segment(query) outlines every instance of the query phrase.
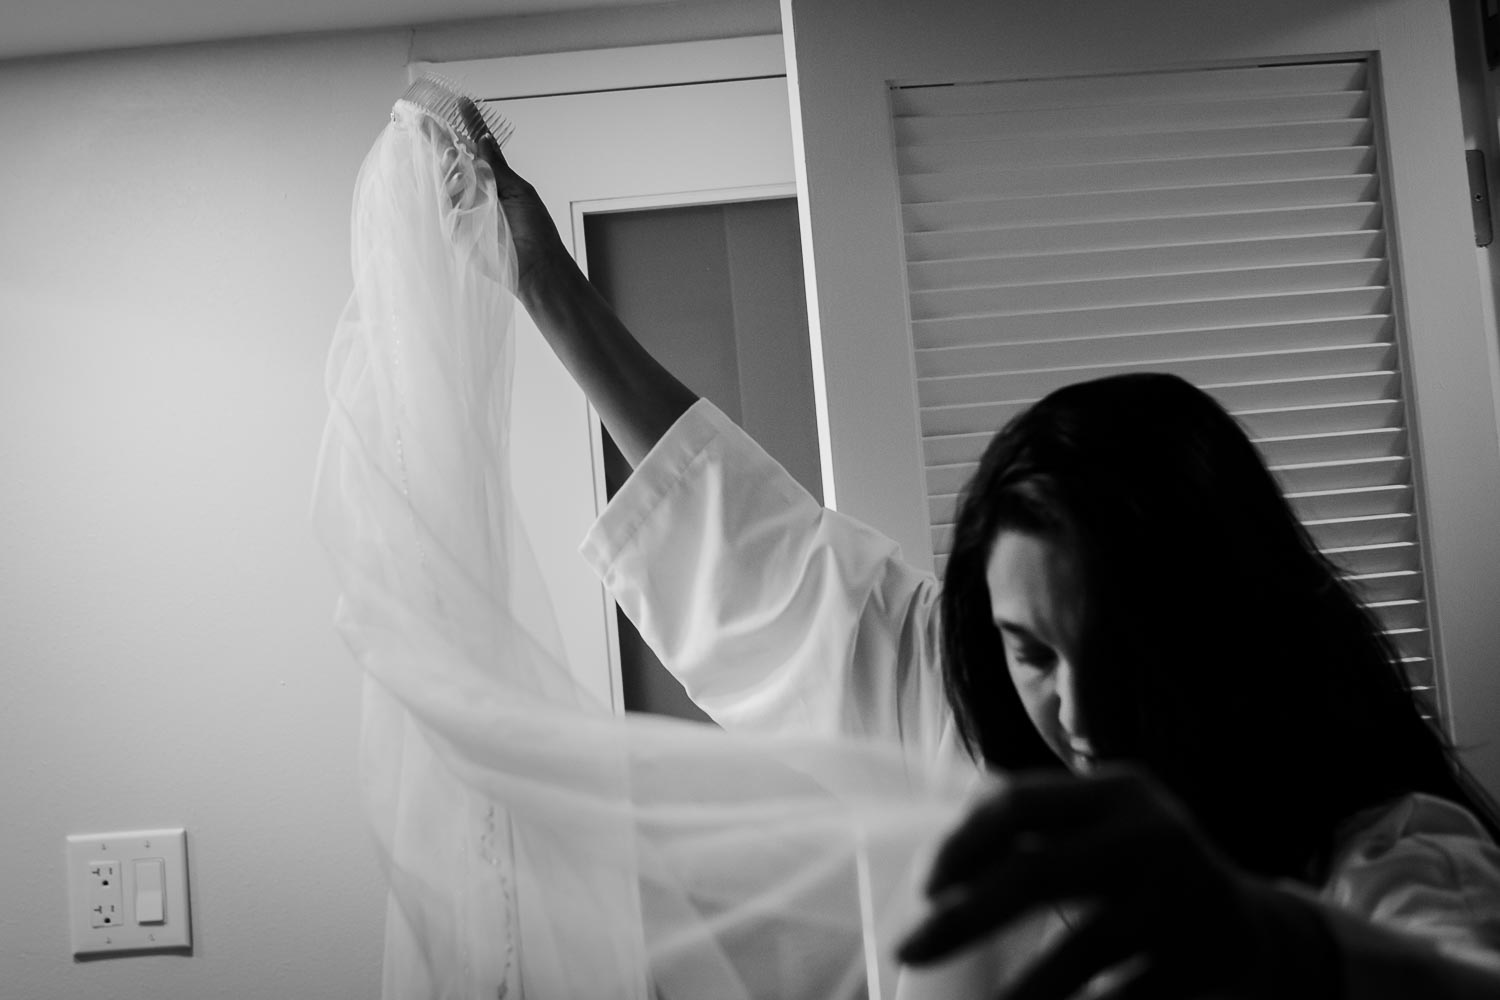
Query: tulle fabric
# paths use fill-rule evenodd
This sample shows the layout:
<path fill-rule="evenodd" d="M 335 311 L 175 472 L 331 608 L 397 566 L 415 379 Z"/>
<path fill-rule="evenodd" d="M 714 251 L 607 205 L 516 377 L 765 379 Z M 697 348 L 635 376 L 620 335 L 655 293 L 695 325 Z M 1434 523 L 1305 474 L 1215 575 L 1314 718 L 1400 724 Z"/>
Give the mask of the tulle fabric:
<path fill-rule="evenodd" d="M 369 815 L 389 884 L 384 980 L 386 998 L 828 998 L 894 995 L 893 943 L 914 917 L 916 880 L 927 847 L 956 818 L 973 774 L 919 769 L 894 748 L 848 742 L 759 738 L 669 719 L 614 715 L 572 679 L 536 564 L 511 499 L 508 430 L 516 262 L 487 167 L 459 146 L 449 128 L 400 101 L 357 176 L 352 225 L 353 293 L 335 331 L 327 374 L 330 409 L 315 486 L 314 521 L 339 579 L 337 624 L 365 674 L 361 769 Z"/>

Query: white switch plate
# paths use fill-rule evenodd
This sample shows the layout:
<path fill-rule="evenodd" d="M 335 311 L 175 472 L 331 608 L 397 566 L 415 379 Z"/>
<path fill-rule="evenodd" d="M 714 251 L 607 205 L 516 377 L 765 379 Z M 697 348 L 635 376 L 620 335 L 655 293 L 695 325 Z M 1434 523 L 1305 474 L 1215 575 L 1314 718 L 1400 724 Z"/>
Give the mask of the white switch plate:
<path fill-rule="evenodd" d="M 69 915 L 74 956 L 112 952 L 189 948 L 191 941 L 185 830 L 177 828 L 102 834 L 68 835 L 66 849 Z M 162 860 L 164 873 L 162 922 L 142 924 L 138 922 L 135 861 Z M 111 926 L 94 927 L 99 921 L 93 911 L 101 891 L 99 869 L 102 862 L 115 863 L 123 901 L 122 920 Z"/>

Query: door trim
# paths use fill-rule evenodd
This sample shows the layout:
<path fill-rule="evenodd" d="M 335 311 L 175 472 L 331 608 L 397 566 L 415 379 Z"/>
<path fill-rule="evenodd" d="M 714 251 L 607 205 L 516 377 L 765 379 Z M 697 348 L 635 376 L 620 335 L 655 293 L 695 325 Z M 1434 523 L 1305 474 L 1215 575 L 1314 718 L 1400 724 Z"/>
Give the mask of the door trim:
<path fill-rule="evenodd" d="M 572 245 L 578 266 L 588 276 L 588 256 L 584 220 L 587 215 L 753 201 L 796 197 L 796 184 L 772 184 L 658 193 L 621 197 L 571 201 Z M 607 599 L 608 611 L 605 616 L 606 644 L 609 658 L 611 704 L 617 714 L 625 713 L 618 620 L 613 601 Z M 608 502 L 603 443 L 603 428 L 597 413 L 591 405 L 589 411 L 589 442 L 594 468 L 595 505 L 597 510 L 603 511 Z"/>
<path fill-rule="evenodd" d="M 446 76 L 485 100 L 498 100 L 786 76 L 784 43 L 780 34 L 737 38 L 447 62 L 416 61 L 408 65 L 409 82 L 428 70 Z"/>

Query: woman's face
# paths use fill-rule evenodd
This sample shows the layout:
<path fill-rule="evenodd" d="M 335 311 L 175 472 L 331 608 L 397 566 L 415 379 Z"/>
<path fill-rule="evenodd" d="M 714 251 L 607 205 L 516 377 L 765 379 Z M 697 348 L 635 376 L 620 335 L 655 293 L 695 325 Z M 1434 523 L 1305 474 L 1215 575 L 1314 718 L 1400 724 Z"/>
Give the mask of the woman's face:
<path fill-rule="evenodd" d="M 1093 753 L 1077 706 L 1075 673 L 1082 616 L 1083 590 L 1076 562 L 1063 544 L 1039 535 L 1007 530 L 997 536 L 989 557 L 986 574 L 993 620 L 1002 637 L 1010 676 L 1031 721 L 1055 754 L 1075 771 L 1086 771 L 1093 764 Z"/>

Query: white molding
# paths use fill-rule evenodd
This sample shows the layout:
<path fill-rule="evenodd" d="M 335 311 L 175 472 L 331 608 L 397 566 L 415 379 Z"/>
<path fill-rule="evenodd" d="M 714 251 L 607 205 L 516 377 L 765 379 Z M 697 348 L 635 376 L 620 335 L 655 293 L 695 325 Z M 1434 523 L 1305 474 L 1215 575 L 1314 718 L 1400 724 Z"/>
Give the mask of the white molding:
<path fill-rule="evenodd" d="M 488 59 L 441 62 L 419 61 L 408 64 L 409 81 L 428 71 L 439 73 L 463 85 L 468 91 L 485 100 L 501 100 L 574 93 L 695 84 L 786 75 L 784 47 L 781 35 L 760 35 L 741 38 L 649 45 Z"/>
<path fill-rule="evenodd" d="M 795 184 L 770 184 L 739 187 L 676 191 L 612 198 L 580 200 L 573 202 L 571 206 L 575 229 L 575 246 L 582 250 L 581 222 L 584 215 L 738 202 L 743 202 L 796 197 Z M 585 261 L 580 259 L 579 264 L 586 270 Z"/>

